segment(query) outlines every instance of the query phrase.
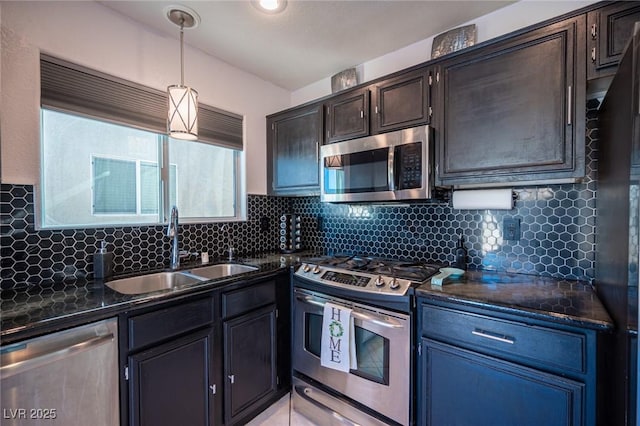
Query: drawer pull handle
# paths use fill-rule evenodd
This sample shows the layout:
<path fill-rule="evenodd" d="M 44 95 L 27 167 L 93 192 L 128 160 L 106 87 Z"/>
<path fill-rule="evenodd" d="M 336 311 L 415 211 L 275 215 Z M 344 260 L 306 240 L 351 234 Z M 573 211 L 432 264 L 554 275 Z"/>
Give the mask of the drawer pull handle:
<path fill-rule="evenodd" d="M 481 337 L 502 342 L 505 343 L 512 344 L 516 343 L 514 339 L 507 336 L 501 335 L 497 335 L 493 333 L 483 330 L 477 329 L 471 332 L 473 333 L 471 334 Z"/>

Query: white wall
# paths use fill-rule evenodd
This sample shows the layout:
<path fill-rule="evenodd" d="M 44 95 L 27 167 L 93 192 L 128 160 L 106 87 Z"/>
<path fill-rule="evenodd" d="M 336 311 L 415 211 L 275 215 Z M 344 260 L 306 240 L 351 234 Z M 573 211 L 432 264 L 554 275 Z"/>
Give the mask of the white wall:
<path fill-rule="evenodd" d="M 95 2 L 64 2 L 0 1 L 1 45 L 0 68 L 0 178 L 3 183 L 24 184 L 37 184 L 39 179 L 39 57 L 40 51 L 120 77 L 162 90 L 179 79 L 179 43 L 177 37 L 167 37 L 145 28 Z M 245 145 L 247 165 L 247 192 L 255 194 L 267 193 L 266 170 L 266 115 L 330 94 L 330 76 L 324 79 L 291 93 L 188 46 L 187 31 L 185 54 L 185 82 L 199 91 L 201 102 L 245 115 Z M 594 1 L 549 1 L 524 0 L 470 22 L 476 24 L 480 42 L 587 5 Z M 430 57 L 432 37 L 362 64 L 358 68 L 363 82 L 427 61 Z"/>
<path fill-rule="evenodd" d="M 476 24 L 477 38 L 478 43 L 485 41 L 580 8 L 596 2 L 595 0 L 580 1 L 572 0 L 557 0 L 553 1 L 535 0 L 522 0 L 511 5 L 464 24 L 462 25 Z M 374 59 L 358 66 L 357 69 L 360 82 L 366 82 L 383 76 L 430 60 L 433 36 L 383 56 Z M 294 106 L 331 94 L 331 80 L 330 76 L 293 92 L 291 98 L 291 105 Z"/>
<path fill-rule="evenodd" d="M 11 2 L 1 1 L 0 5 L 1 15 L 0 103 L 1 179 L 3 183 L 22 184 L 38 184 L 39 178 L 39 55 L 41 51 L 107 73 L 162 90 L 171 84 L 177 83 L 180 76 L 178 32 L 171 38 L 142 27 L 133 21 L 95 2 Z M 185 36 L 185 82 L 198 90 L 201 102 L 243 115 L 245 119 L 245 147 L 247 166 L 247 192 L 255 194 L 266 194 L 266 115 L 290 106 L 289 92 L 188 46 L 188 31 Z"/>

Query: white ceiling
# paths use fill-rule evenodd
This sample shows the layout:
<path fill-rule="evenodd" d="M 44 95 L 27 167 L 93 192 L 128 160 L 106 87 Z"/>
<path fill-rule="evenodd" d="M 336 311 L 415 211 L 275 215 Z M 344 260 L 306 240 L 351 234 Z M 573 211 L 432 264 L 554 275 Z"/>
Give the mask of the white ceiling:
<path fill-rule="evenodd" d="M 478 0 L 467 1 L 455 0 L 442 1 L 422 0 L 361 0 L 357 1 L 333 0 L 289 0 L 286 10 L 277 16 L 260 13 L 248 0 L 216 1 L 178 1 L 99 1 L 104 5 L 164 34 L 178 38 L 178 28 L 166 19 L 163 10 L 168 5 L 183 5 L 195 10 L 202 20 L 198 28 L 185 30 L 185 43 L 281 87 L 292 91 L 405 46 L 438 34 L 512 3 L 512 1 Z"/>

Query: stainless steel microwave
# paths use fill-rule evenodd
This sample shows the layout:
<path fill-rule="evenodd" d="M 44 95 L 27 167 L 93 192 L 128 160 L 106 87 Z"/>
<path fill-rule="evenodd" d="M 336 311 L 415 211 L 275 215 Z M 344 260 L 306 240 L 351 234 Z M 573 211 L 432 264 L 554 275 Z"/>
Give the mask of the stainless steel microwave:
<path fill-rule="evenodd" d="M 373 202 L 403 200 L 430 199 L 434 193 L 433 176 L 434 153 L 432 135 L 432 129 L 428 126 L 421 126 L 322 146 L 320 150 L 320 162 L 321 202 Z"/>

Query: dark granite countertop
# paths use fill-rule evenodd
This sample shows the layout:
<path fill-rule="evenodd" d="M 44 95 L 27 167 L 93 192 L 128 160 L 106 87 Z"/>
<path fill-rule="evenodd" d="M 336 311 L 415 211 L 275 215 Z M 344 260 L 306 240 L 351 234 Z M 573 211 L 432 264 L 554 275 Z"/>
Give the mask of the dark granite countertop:
<path fill-rule="evenodd" d="M 498 311 L 600 330 L 607 330 L 613 328 L 614 324 L 605 308 L 591 285 L 585 282 L 564 280 L 555 278 L 520 274 L 476 270 L 478 271 L 467 271 L 462 278 L 437 286 L 425 283 L 415 291 L 420 296 Z"/>
<path fill-rule="evenodd" d="M 160 303 L 230 285 L 242 280 L 248 280 L 269 275 L 287 268 L 299 262 L 301 254 L 286 255 L 276 254 L 267 254 L 244 259 L 243 263 L 259 266 L 259 270 L 226 278 L 208 281 L 175 289 L 137 295 L 120 294 L 97 282 L 84 282 L 68 283 L 44 288 L 34 287 L 18 290 L 0 290 L 0 344 L 6 344 L 80 323 L 103 319 L 145 304 Z M 417 295 L 436 299 L 574 325 L 603 330 L 613 328 L 613 323 L 592 287 L 588 283 L 527 275 L 485 271 L 467 271 L 464 277 L 441 287 L 424 284 L 416 290 Z M 195 267 L 188 264 L 186 269 Z"/>
<path fill-rule="evenodd" d="M 267 276 L 295 264 L 300 258 L 296 255 L 267 254 L 243 259 L 243 263 L 258 266 L 258 270 L 229 277 L 171 289 L 136 295 L 127 295 L 116 292 L 98 282 L 82 281 L 55 285 L 50 287 L 32 287 L 15 290 L 0 290 L 0 344 L 6 344 L 80 323 L 97 320 L 112 316 L 143 304 L 168 301 L 178 297 L 190 295 L 235 283 L 239 281 Z M 186 265 L 184 269 L 194 269 L 193 265 Z M 212 264 L 225 262 L 209 262 Z M 144 271 L 148 273 L 159 271 Z"/>

